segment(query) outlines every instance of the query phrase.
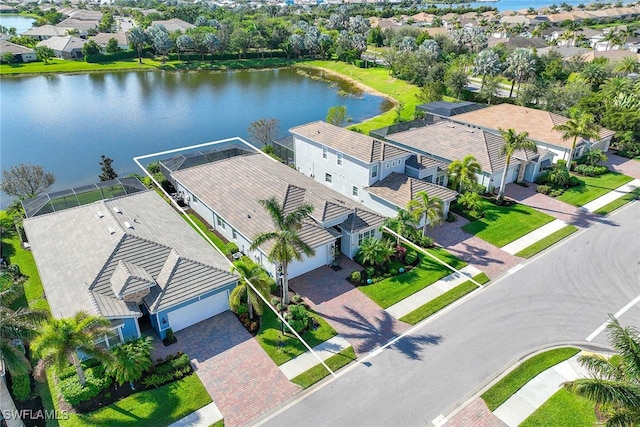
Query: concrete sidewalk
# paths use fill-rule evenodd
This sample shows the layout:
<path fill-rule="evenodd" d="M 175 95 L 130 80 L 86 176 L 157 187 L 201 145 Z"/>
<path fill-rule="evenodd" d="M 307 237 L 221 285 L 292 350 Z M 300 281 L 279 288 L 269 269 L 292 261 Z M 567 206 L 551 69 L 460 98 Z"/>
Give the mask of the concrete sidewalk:
<path fill-rule="evenodd" d="M 565 221 L 557 219 L 549 223 L 502 247 L 501 249 L 510 254 L 513 255 L 530 246 L 568 225 Z"/>
<path fill-rule="evenodd" d="M 290 380 L 321 363 L 310 351 L 306 351 L 306 352 L 287 362 L 279 366 L 280 369 L 285 376 Z M 352 345 L 345 339 L 339 335 L 337 335 L 313 348 L 320 358 L 324 361 Z"/>
<path fill-rule="evenodd" d="M 224 418 L 215 404 L 213 402 L 179 420 L 169 425 L 168 427 L 208 427 Z"/>
<path fill-rule="evenodd" d="M 588 377 L 588 371 L 577 362 L 577 355 L 546 370 L 538 375 L 527 383 L 504 403 L 492 413 L 509 426 L 513 427 L 517 426 L 521 423 L 534 412 L 563 386 L 564 382 L 571 381 L 580 378 Z"/>
<path fill-rule="evenodd" d="M 459 271 L 463 274 L 453 273 L 445 277 L 397 303 L 387 308 L 386 311 L 395 318 L 398 319 L 412 312 L 430 301 L 461 284 L 470 278 L 482 272 L 470 264 Z"/>
<path fill-rule="evenodd" d="M 589 212 L 593 212 L 597 210 L 619 198 L 627 194 L 640 187 L 640 179 L 634 179 L 634 180 L 613 190 L 594 200 L 584 205 L 581 209 L 585 210 Z"/>

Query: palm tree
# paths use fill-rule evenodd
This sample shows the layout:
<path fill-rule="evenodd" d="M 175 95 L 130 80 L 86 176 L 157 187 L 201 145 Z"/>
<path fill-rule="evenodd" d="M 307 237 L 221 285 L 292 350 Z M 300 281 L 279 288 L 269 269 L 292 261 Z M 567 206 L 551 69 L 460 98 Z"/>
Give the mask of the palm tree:
<path fill-rule="evenodd" d="M 621 39 L 617 32 L 612 29 L 608 33 L 604 35 L 603 40 L 604 41 L 606 41 L 606 51 L 613 47 L 622 44 Z"/>
<path fill-rule="evenodd" d="M 395 217 L 389 217 L 384 220 L 383 225 L 384 226 L 394 231 L 400 235 L 410 240 L 415 238 L 418 225 L 415 218 L 412 213 L 404 209 L 399 209 Z M 400 243 L 398 238 L 398 240 L 398 246 Z"/>
<path fill-rule="evenodd" d="M 536 57 L 527 49 L 521 48 L 517 48 L 507 57 L 506 62 L 507 67 L 504 73 L 512 79 L 512 84 L 509 96 L 511 99 L 516 81 L 518 84 L 518 91 L 519 91 L 521 83 L 525 80 L 535 75 Z"/>
<path fill-rule="evenodd" d="M 15 340 L 20 340 L 25 341 L 33 337 L 37 332 L 39 327 L 39 323 L 48 317 L 47 312 L 32 310 L 24 307 L 14 310 L 9 306 L 14 302 L 23 294 L 23 287 L 13 283 L 14 279 L 12 273 L 4 272 L 3 281 L 6 280 L 12 284 L 5 289 L 0 290 L 0 359 L 4 362 L 6 369 L 16 376 L 25 374 L 31 370 L 31 366 L 22 349 Z"/>
<path fill-rule="evenodd" d="M 591 62 L 586 64 L 581 71 L 581 74 L 585 81 L 591 84 L 594 91 L 609 77 L 610 73 L 606 65 L 596 62 Z"/>
<path fill-rule="evenodd" d="M 573 140 L 567 163 L 567 169 L 570 170 L 576 144 L 578 137 L 583 138 L 599 138 L 598 127 L 594 122 L 594 118 L 591 114 L 580 112 L 573 114 L 573 117 L 566 122 L 561 124 L 555 125 L 552 129 L 562 132 L 562 136 L 563 140 L 567 140 L 573 138 Z"/>
<path fill-rule="evenodd" d="M 108 351 L 96 345 L 95 341 L 99 338 L 113 334 L 110 321 L 102 317 L 93 316 L 84 311 L 79 311 L 72 318 L 50 319 L 42 327 L 38 336 L 34 338 L 31 344 L 31 349 L 42 359 L 38 362 L 39 370 L 52 365 L 59 369 L 64 369 L 70 360 L 74 365 L 81 385 L 85 385 L 86 379 L 78 355 L 78 351 L 90 357 L 107 362 L 111 360 L 111 356 Z"/>
<path fill-rule="evenodd" d="M 232 273 L 236 271 L 240 274 L 241 279 L 236 287 L 231 293 L 229 301 L 231 310 L 236 312 L 242 301 L 243 297 L 246 292 L 249 317 L 253 320 L 253 309 L 261 317 L 263 313 L 263 306 L 262 301 L 251 288 L 246 281 L 248 281 L 255 286 L 260 294 L 266 298 L 269 294 L 271 286 L 271 280 L 265 273 L 262 268 L 250 261 L 240 260 L 233 265 L 231 269 Z"/>
<path fill-rule="evenodd" d="M 427 226 L 434 227 L 443 223 L 444 219 L 444 204 L 441 198 L 435 197 L 430 198 L 426 191 L 419 191 L 416 195 L 417 198 L 409 201 L 406 208 L 412 213 L 417 222 L 423 221 L 423 227 L 422 232 L 423 236 L 427 236 Z"/>
<path fill-rule="evenodd" d="M 506 156 L 506 162 L 502 176 L 501 183 L 497 200 L 500 204 L 503 200 L 506 183 L 506 177 L 509 167 L 512 154 L 517 150 L 521 150 L 528 149 L 537 152 L 537 147 L 534 142 L 528 139 L 528 132 L 517 133 L 513 128 L 505 130 L 499 129 L 502 137 L 505 142 L 501 148 L 499 155 Z"/>
<path fill-rule="evenodd" d="M 601 162 L 605 162 L 609 159 L 603 151 L 597 148 L 592 148 L 587 152 L 586 157 L 587 163 L 593 166 L 595 166 L 599 163 Z"/>
<path fill-rule="evenodd" d="M 471 188 L 477 184 L 477 174 L 481 173 L 482 170 L 480 165 L 477 161 L 475 157 L 471 155 L 467 155 L 461 160 L 454 160 L 448 167 L 448 171 L 450 178 L 458 188 L 458 192 L 462 193 L 464 188 Z"/>
<path fill-rule="evenodd" d="M 598 355 L 584 355 L 579 357 L 578 361 L 589 370 L 592 378 L 585 378 L 567 382 L 563 385 L 567 390 L 593 401 L 599 406 L 604 404 L 610 411 L 611 415 L 606 422 L 606 426 L 625 426 L 638 425 L 640 419 L 640 332 L 637 328 L 629 326 L 623 328 L 617 319 L 610 315 L 610 320 L 607 326 L 609 343 L 619 353 L 609 358 Z"/>
<path fill-rule="evenodd" d="M 458 203 L 462 205 L 467 208 L 470 212 L 472 216 L 477 217 L 482 216 L 483 207 L 483 203 L 481 198 L 478 193 L 470 191 L 461 195 L 458 199 Z"/>
<path fill-rule="evenodd" d="M 142 50 L 145 44 L 148 40 L 148 36 L 146 32 L 140 27 L 134 27 L 129 33 L 129 38 L 133 47 L 136 49 L 140 65 L 142 63 Z"/>
<path fill-rule="evenodd" d="M 273 245 L 268 255 L 268 259 L 272 262 L 279 263 L 282 267 L 282 280 L 284 303 L 289 304 L 288 277 L 287 269 L 290 263 L 294 260 L 302 260 L 302 255 L 312 256 L 316 253 L 308 244 L 301 239 L 298 233 L 302 226 L 302 222 L 313 210 L 313 206 L 307 203 L 303 203 L 291 212 L 285 213 L 284 205 L 280 205 L 276 198 L 272 197 L 258 201 L 270 215 L 275 227 L 274 231 L 260 233 L 254 237 L 253 242 L 250 248 L 254 250 L 265 243 L 273 241 Z"/>
<path fill-rule="evenodd" d="M 633 88 L 633 83 L 629 78 L 617 76 L 608 79 L 600 86 L 600 90 L 605 97 L 605 99 L 612 99 L 620 93 L 630 93 Z"/>
<path fill-rule="evenodd" d="M 371 237 L 363 240 L 360 246 L 360 252 L 363 263 L 367 263 L 371 265 L 378 266 L 389 260 L 394 253 L 394 250 L 388 240 L 381 240 Z"/>
<path fill-rule="evenodd" d="M 636 72 L 640 71 L 640 63 L 635 57 L 629 56 L 624 58 L 623 58 L 616 63 L 614 69 L 615 72 L 623 75 L 627 75 Z"/>
<path fill-rule="evenodd" d="M 119 345 L 112 349 L 113 359 L 106 367 L 106 373 L 114 377 L 116 381 L 120 386 L 126 382 L 130 383 L 133 390 L 133 382 L 141 378 L 144 372 L 153 366 L 153 362 L 151 356 L 151 352 L 153 345 L 153 340 L 149 337 L 141 337 L 141 338 Z"/>

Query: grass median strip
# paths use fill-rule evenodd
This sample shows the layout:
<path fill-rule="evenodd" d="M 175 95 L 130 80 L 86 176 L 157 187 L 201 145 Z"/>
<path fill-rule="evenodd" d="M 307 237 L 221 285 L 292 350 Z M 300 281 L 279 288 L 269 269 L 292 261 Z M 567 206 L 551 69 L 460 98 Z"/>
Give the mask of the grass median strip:
<path fill-rule="evenodd" d="M 324 378 L 330 374 L 322 364 L 317 364 L 317 365 L 294 378 L 290 381 L 304 388 L 307 388 Z M 325 360 L 325 362 L 334 372 L 356 360 L 357 358 L 352 347 L 350 347 L 345 349 Z"/>
<path fill-rule="evenodd" d="M 579 352 L 579 349 L 570 347 L 565 347 L 547 351 L 543 353 L 536 355 L 525 361 L 508 374 L 494 385 L 481 396 L 491 411 L 495 410 L 527 383 L 539 374 L 547 369 L 552 367 L 561 362 L 570 358 Z"/>
<path fill-rule="evenodd" d="M 441 310 L 452 303 L 478 288 L 478 286 L 470 280 L 468 280 L 439 296 L 399 319 L 404 322 L 413 325 Z M 487 283 L 490 279 L 483 272 L 473 277 L 474 280 L 481 284 Z"/>
<path fill-rule="evenodd" d="M 579 229 L 572 225 L 568 225 L 553 233 L 530 246 L 526 248 L 515 254 L 515 256 L 525 258 L 529 258 L 554 244 L 577 231 Z"/>
<path fill-rule="evenodd" d="M 593 212 L 600 215 L 607 215 L 619 208 L 636 199 L 640 197 L 640 188 L 637 188 L 632 191 L 615 200 Z"/>

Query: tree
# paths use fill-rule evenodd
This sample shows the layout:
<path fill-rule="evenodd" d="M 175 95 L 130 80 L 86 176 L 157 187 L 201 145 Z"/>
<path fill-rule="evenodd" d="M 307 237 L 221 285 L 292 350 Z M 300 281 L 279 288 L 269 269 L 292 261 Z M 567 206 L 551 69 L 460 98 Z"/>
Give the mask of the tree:
<path fill-rule="evenodd" d="M 116 39 L 112 37 L 108 41 L 105 49 L 107 53 L 112 54 L 121 51 L 121 49 Z"/>
<path fill-rule="evenodd" d="M 82 48 L 82 52 L 84 56 L 90 55 L 94 55 L 100 53 L 100 47 L 95 41 L 91 40 L 90 40 L 86 42 Z"/>
<path fill-rule="evenodd" d="M 600 411 L 608 415 L 605 426 L 631 426 L 640 424 L 640 331 L 633 326 L 622 327 L 619 322 L 614 316 L 610 315 L 610 319 L 607 328 L 609 342 L 617 354 L 608 358 L 595 354 L 586 354 L 578 357 L 578 361 L 590 372 L 590 377 L 567 382 L 563 385 L 568 391 L 577 394 L 595 402 L 598 408 L 604 406 L 607 411 Z"/>
<path fill-rule="evenodd" d="M 606 65 L 598 62 L 590 62 L 584 66 L 581 72 L 582 77 L 586 82 L 591 84 L 592 88 L 594 91 L 609 77 L 610 73 Z"/>
<path fill-rule="evenodd" d="M 640 71 L 640 62 L 634 57 L 628 56 L 620 60 L 615 64 L 614 71 L 622 75 L 626 75 Z"/>
<path fill-rule="evenodd" d="M 252 35 L 247 29 L 240 27 L 236 27 L 231 34 L 230 42 L 233 50 L 237 51 L 239 59 L 241 59 L 243 55 L 246 55 L 246 53 L 252 45 Z"/>
<path fill-rule="evenodd" d="M 106 181 L 114 179 L 118 177 L 117 173 L 114 170 L 112 166 L 113 160 L 105 155 L 101 155 L 101 160 L 100 164 L 102 172 L 99 176 L 100 181 Z"/>
<path fill-rule="evenodd" d="M 49 188 L 55 181 L 55 176 L 51 173 L 45 172 L 42 166 L 38 165 L 20 163 L 22 164 L 12 166 L 8 169 L 3 169 L 2 174 L 2 181 L 0 184 L 0 189 L 7 194 L 11 196 L 22 197 L 27 198 L 35 196 Z"/>
<path fill-rule="evenodd" d="M 342 126 L 346 120 L 347 114 L 347 106 L 334 106 L 329 108 L 326 118 L 326 122 L 336 126 Z"/>
<path fill-rule="evenodd" d="M 551 129 L 562 132 L 562 137 L 564 141 L 573 138 L 572 144 L 567 163 L 567 169 L 570 170 L 571 164 L 575 150 L 577 139 L 582 138 L 595 139 L 599 137 L 599 129 L 594 121 L 594 117 L 590 114 L 578 111 L 572 115 L 572 116 L 567 122 L 556 125 Z"/>
<path fill-rule="evenodd" d="M 0 59 L 2 63 L 11 65 L 12 64 L 14 63 L 14 57 L 13 53 L 9 52 L 5 52 L 1 57 Z"/>
<path fill-rule="evenodd" d="M 477 217 L 482 216 L 483 207 L 483 203 L 481 198 L 479 194 L 475 192 L 470 191 L 461 195 L 458 199 L 458 203 L 462 205 L 467 208 L 472 216 Z"/>
<path fill-rule="evenodd" d="M 166 61 L 166 56 L 173 47 L 173 43 L 168 32 L 165 27 L 161 24 L 155 24 L 149 28 L 148 33 L 156 53 L 162 55 L 162 62 Z"/>
<path fill-rule="evenodd" d="M 236 312 L 246 294 L 249 318 L 253 319 L 253 313 L 254 309 L 259 316 L 263 316 L 263 302 L 248 284 L 247 281 L 253 285 L 263 297 L 268 298 L 273 280 L 267 276 L 263 269 L 249 260 L 247 261 L 241 259 L 233 264 L 231 271 L 240 273 L 241 278 L 237 286 L 233 290 L 230 295 L 229 304 L 232 311 Z"/>
<path fill-rule="evenodd" d="M 130 43 L 137 53 L 139 59 L 139 63 L 142 64 L 142 51 L 148 39 L 148 35 L 142 28 L 138 27 L 134 27 L 129 33 L 129 37 Z"/>
<path fill-rule="evenodd" d="M 15 310 L 10 307 L 24 292 L 23 287 L 15 282 L 15 276 L 7 270 L 3 270 L 0 277 L 0 283 L 10 284 L 0 289 L 0 359 L 4 362 L 5 368 L 15 376 L 25 374 L 31 370 L 31 366 L 22 349 L 15 340 L 25 341 L 35 336 L 39 328 L 39 323 L 47 318 L 47 313 L 22 307 Z"/>
<path fill-rule="evenodd" d="M 359 252 L 363 262 L 372 265 L 377 266 L 381 265 L 390 259 L 390 258 L 394 253 L 394 249 L 388 240 L 380 240 L 370 236 L 369 238 L 363 239 L 360 246 Z"/>
<path fill-rule="evenodd" d="M 260 118 L 250 124 L 247 130 L 252 137 L 256 140 L 261 143 L 265 146 L 270 146 L 275 138 L 278 136 L 279 128 L 279 121 L 274 118 L 268 119 L 264 118 Z"/>
<path fill-rule="evenodd" d="M 399 209 L 395 217 L 389 217 L 384 220 L 383 226 L 388 228 L 394 231 L 400 235 L 410 240 L 414 240 L 416 236 L 418 224 L 414 215 L 406 209 Z"/>
<path fill-rule="evenodd" d="M 207 50 L 210 54 L 214 54 L 218 51 L 220 44 L 220 42 L 216 35 L 212 33 L 206 33 L 203 39 L 203 44 Z"/>
<path fill-rule="evenodd" d="M 41 60 L 42 61 L 46 64 L 48 64 L 48 60 L 52 58 L 55 54 L 53 50 L 50 48 L 46 46 L 38 46 L 34 48 L 36 55 L 37 59 Z"/>
<path fill-rule="evenodd" d="M 151 353 L 153 346 L 153 340 L 149 337 L 141 337 L 141 338 L 116 346 L 111 351 L 113 358 L 106 366 L 106 373 L 114 377 L 116 381 L 120 386 L 128 381 L 133 390 L 133 382 L 141 378 L 143 373 L 153 366 L 153 362 L 151 357 Z"/>
<path fill-rule="evenodd" d="M 528 149 L 537 153 L 537 147 L 534 142 L 528 139 L 528 132 L 517 133 L 513 128 L 507 130 L 499 129 L 502 137 L 504 141 L 499 154 L 506 157 L 506 161 L 503 172 L 497 201 L 500 203 L 503 201 L 507 174 L 510 164 L 512 154 L 517 150 L 523 150 Z"/>
<path fill-rule="evenodd" d="M 518 83 L 518 91 L 519 91 L 521 83 L 525 80 L 534 75 L 536 66 L 536 58 L 528 49 L 522 48 L 517 48 L 506 58 L 506 65 L 505 74 L 511 78 L 512 78 L 512 84 L 509 96 L 510 99 L 512 96 L 515 84 Z"/>
<path fill-rule="evenodd" d="M 446 75 L 445 80 L 447 85 L 455 94 L 457 99 L 461 99 L 461 93 L 464 88 L 468 85 L 468 76 L 465 70 L 461 67 L 454 67 L 449 69 Z"/>
<path fill-rule="evenodd" d="M 588 151 L 586 155 L 586 159 L 587 163 L 595 167 L 598 163 L 602 162 L 607 162 L 608 158 L 605 153 L 601 150 L 597 148 L 593 148 Z"/>
<path fill-rule="evenodd" d="M 631 80 L 625 77 L 618 76 L 607 79 L 600 87 L 600 91 L 605 95 L 605 100 L 610 100 L 616 97 L 620 93 L 624 94 L 629 93 L 633 90 L 633 84 Z"/>
<path fill-rule="evenodd" d="M 482 170 L 480 165 L 477 161 L 475 157 L 471 155 L 467 155 L 461 160 L 456 160 L 449 164 L 448 169 L 448 173 L 452 182 L 454 187 L 458 187 L 458 192 L 462 194 L 465 189 L 473 188 L 477 183 L 477 174 L 480 174 Z"/>
<path fill-rule="evenodd" d="M 443 223 L 444 219 L 444 202 L 438 197 L 431 197 L 424 191 L 420 191 L 416 193 L 416 198 L 409 201 L 407 208 L 414 216 L 417 222 L 423 221 L 423 227 L 422 232 L 423 236 L 427 236 L 427 227 L 430 226 L 432 228 Z"/>
<path fill-rule="evenodd" d="M 78 355 L 78 351 L 88 356 L 104 362 L 111 361 L 111 356 L 108 351 L 96 345 L 96 339 L 113 334 L 110 321 L 102 317 L 93 316 L 84 311 L 79 311 L 71 318 L 50 319 L 43 325 L 39 334 L 31 341 L 31 349 L 41 359 L 38 363 L 38 370 L 42 371 L 46 366 L 54 366 L 58 369 L 64 369 L 70 360 L 75 367 L 81 385 L 85 384 L 86 380 Z"/>
<path fill-rule="evenodd" d="M 502 66 L 499 55 L 492 49 L 485 49 L 478 54 L 474 60 L 473 75 L 478 76 L 482 76 L 482 80 L 481 85 L 484 85 L 486 76 L 497 76 L 502 70 Z"/>
<path fill-rule="evenodd" d="M 289 212 L 285 212 L 284 206 L 279 204 L 276 198 L 273 196 L 267 199 L 259 200 L 259 202 L 271 217 L 275 230 L 260 233 L 254 237 L 251 249 L 254 250 L 268 242 L 274 242 L 267 256 L 270 261 L 280 264 L 282 271 L 282 283 L 284 304 L 289 304 L 288 275 L 288 265 L 295 260 L 301 261 L 304 256 L 314 256 L 315 250 L 303 241 L 298 233 L 302 227 L 302 223 L 313 210 L 313 206 L 307 203 L 303 203 Z"/>

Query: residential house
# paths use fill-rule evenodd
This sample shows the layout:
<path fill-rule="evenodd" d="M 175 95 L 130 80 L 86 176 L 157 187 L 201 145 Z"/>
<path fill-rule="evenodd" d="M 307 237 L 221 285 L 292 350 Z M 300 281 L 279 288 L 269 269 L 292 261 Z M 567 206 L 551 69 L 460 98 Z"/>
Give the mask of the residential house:
<path fill-rule="evenodd" d="M 82 51 L 83 46 L 87 43 L 87 40 L 67 35 L 62 37 L 53 37 L 39 42 L 35 47 L 45 46 L 51 48 L 57 58 L 68 60 L 79 60 L 84 58 Z"/>
<path fill-rule="evenodd" d="M 121 32 L 119 33 L 99 33 L 94 36 L 89 37 L 89 39 L 94 41 L 97 44 L 103 49 L 104 49 L 112 38 L 116 39 L 119 48 L 123 50 L 129 50 L 129 38 L 127 33 Z"/>
<path fill-rule="evenodd" d="M 573 57 L 582 55 L 590 51 L 589 49 L 581 47 L 572 46 L 564 45 L 560 46 L 551 46 L 539 49 L 538 51 L 538 55 L 541 56 L 547 55 L 551 52 L 557 53 L 561 55 L 563 59 L 568 59 Z"/>
<path fill-rule="evenodd" d="M 14 62 L 22 63 L 33 62 L 37 60 L 37 57 L 34 50 L 20 45 L 15 44 L 5 40 L 1 40 L 0 43 L 0 57 L 7 53 L 12 53 L 14 58 Z"/>
<path fill-rule="evenodd" d="M 346 197 L 260 152 L 253 151 L 247 154 L 225 158 L 171 173 L 178 192 L 184 195 L 184 199 L 191 209 L 203 218 L 218 233 L 238 246 L 239 250 L 276 277 L 278 269 L 276 263 L 267 258 L 273 243 L 268 242 L 253 250 L 251 246 L 256 235 L 273 230 L 272 218 L 259 202 L 272 196 L 289 211 L 306 202 L 315 208 L 303 223 L 299 233 L 302 240 L 315 250 L 315 255 L 303 257 L 302 261 L 294 261 L 288 267 L 288 277 L 292 278 L 333 262 L 338 250 L 350 258 L 354 257 L 363 239 L 367 237 L 382 237 L 379 229 L 384 217 L 360 205 L 357 199 Z"/>
<path fill-rule="evenodd" d="M 443 198 L 445 206 L 445 215 L 448 211 L 450 202 L 454 200 L 458 193 L 444 187 L 447 181 L 446 167 L 437 163 L 421 164 L 421 159 L 416 159 L 415 153 L 371 137 L 318 121 L 292 128 L 290 131 L 294 138 L 294 149 L 297 169 L 302 173 L 346 196 L 358 201 L 369 208 L 386 216 L 395 216 L 399 208 L 405 208 L 417 191 L 425 190 L 430 196 Z M 388 196 L 393 191 L 398 192 L 394 197 Z M 398 185 L 403 182 L 403 186 Z"/>
<path fill-rule="evenodd" d="M 84 20 L 72 18 L 68 18 L 55 25 L 57 27 L 62 28 L 76 32 L 78 36 L 85 38 L 93 31 L 97 31 L 97 28 L 100 22 L 99 20 Z"/>
<path fill-rule="evenodd" d="M 164 26 L 169 33 L 174 33 L 172 32 L 178 31 L 182 33 L 186 32 L 187 29 L 195 28 L 195 25 L 189 23 L 180 19 L 174 18 L 175 19 L 152 21 L 151 24 L 152 26 L 158 24 Z"/>
<path fill-rule="evenodd" d="M 40 41 L 48 39 L 52 37 L 62 37 L 67 35 L 67 31 L 71 28 L 64 28 L 47 24 L 38 27 L 34 27 L 22 33 L 20 35 L 34 38 Z"/>
<path fill-rule="evenodd" d="M 237 285 L 238 277 L 230 273 L 230 263 L 217 252 L 159 196 L 152 190 L 137 193 L 24 219 L 24 226 L 37 266 L 47 300 L 55 317 L 69 317 L 81 310 L 110 319 L 114 334 L 106 336 L 102 341 L 106 347 L 140 336 L 145 324 L 164 339 L 169 328 L 177 331 L 227 310 L 229 293 Z"/>
<path fill-rule="evenodd" d="M 499 44 L 503 44 L 506 46 L 513 48 L 517 48 L 536 49 L 543 48 L 547 46 L 546 42 L 542 38 L 524 37 L 517 37 L 495 38 L 491 37 L 488 41 L 488 46 L 493 47 Z"/>

